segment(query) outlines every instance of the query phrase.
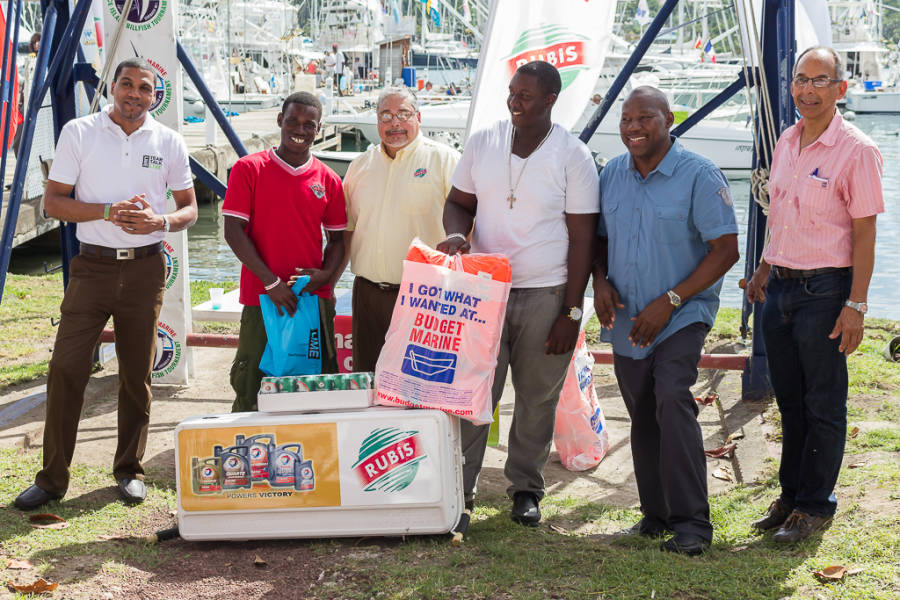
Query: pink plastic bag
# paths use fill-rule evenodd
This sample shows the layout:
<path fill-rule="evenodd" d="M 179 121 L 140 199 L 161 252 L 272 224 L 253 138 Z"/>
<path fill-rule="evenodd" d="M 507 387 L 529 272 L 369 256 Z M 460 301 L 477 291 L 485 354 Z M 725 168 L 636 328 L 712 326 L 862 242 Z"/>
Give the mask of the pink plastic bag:
<path fill-rule="evenodd" d="M 599 464 L 609 449 L 609 441 L 604 417 L 593 382 L 593 358 L 586 346 L 584 330 L 579 335 L 578 341 L 568 370 L 557 408 L 554 435 L 554 441 L 564 468 L 573 471 L 581 471 L 589 469 Z"/>
<path fill-rule="evenodd" d="M 449 256 L 428 247 L 416 238 L 411 245 L 404 264 L 402 280 L 390 327 L 376 366 L 375 385 L 377 404 L 439 409 L 479 424 L 491 423 L 492 419 L 491 389 L 510 287 L 511 271 L 507 257 L 500 255 L 476 254 Z"/>

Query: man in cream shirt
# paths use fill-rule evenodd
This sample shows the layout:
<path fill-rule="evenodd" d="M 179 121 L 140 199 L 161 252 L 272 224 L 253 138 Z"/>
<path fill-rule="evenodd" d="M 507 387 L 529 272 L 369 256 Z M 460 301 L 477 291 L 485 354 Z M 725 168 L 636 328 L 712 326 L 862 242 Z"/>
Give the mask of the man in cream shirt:
<path fill-rule="evenodd" d="M 450 180 L 460 156 L 458 152 L 419 134 L 420 117 L 416 95 L 407 88 L 388 88 L 380 94 L 377 105 L 378 130 L 382 143 L 371 146 L 351 163 L 344 180 L 348 220 L 345 243 L 352 272 L 356 275 L 352 295 L 353 370 L 373 372 L 388 329 L 402 276 L 402 264 L 411 241 L 416 237 L 434 248 L 445 236 L 442 220 L 444 203 L 451 186 Z"/>

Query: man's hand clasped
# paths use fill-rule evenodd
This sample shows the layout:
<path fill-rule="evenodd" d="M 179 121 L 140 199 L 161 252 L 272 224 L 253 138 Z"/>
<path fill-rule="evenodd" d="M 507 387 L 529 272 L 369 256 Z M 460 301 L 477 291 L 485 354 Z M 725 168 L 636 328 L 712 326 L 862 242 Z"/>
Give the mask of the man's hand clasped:
<path fill-rule="evenodd" d="M 667 295 L 662 295 L 648 304 L 637 316 L 632 318 L 634 324 L 629 334 L 629 339 L 634 346 L 646 347 L 652 344 L 656 337 L 669 321 L 675 308 L 670 301 Z"/>
<path fill-rule="evenodd" d="M 110 206 L 109 219 L 113 224 L 119 226 L 124 232 L 137 235 L 151 233 L 163 229 L 164 223 L 164 217 L 155 213 L 145 198 L 145 194 L 138 194 L 127 200 L 114 203 Z"/>

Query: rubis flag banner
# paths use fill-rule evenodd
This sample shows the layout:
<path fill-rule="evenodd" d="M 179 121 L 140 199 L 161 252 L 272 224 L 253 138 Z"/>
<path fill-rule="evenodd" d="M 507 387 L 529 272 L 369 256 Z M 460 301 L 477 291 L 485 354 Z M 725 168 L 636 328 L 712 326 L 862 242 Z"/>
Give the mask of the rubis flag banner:
<path fill-rule="evenodd" d="M 562 78 L 562 90 L 553 110 L 553 121 L 570 129 L 581 115 L 594 90 L 608 50 L 615 14 L 616 0 L 496 0 L 492 5 L 488 26 L 479 58 L 477 78 L 466 133 L 487 127 L 492 123 L 509 117 L 506 102 L 509 81 L 517 68 L 530 61 L 543 60 L 556 66 Z"/>

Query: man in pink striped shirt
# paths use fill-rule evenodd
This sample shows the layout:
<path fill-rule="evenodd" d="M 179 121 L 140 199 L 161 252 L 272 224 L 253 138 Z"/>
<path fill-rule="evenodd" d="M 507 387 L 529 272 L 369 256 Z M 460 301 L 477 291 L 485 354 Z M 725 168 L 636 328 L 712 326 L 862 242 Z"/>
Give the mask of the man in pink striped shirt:
<path fill-rule="evenodd" d="M 843 455 L 846 434 L 847 358 L 862 342 L 867 292 L 873 269 L 877 214 L 884 211 L 881 183 L 882 158 L 875 144 L 857 128 L 843 120 L 835 105 L 847 88 L 840 59 L 831 47 L 813 47 L 800 54 L 795 67 L 790 91 L 802 119 L 782 134 L 774 150 L 769 185 L 769 242 L 761 262 L 746 288 L 749 302 L 763 302 L 762 324 L 771 381 L 782 418 L 783 447 L 779 473 L 781 495 L 754 525 L 760 531 L 775 529 L 775 542 L 796 542 L 829 525 L 837 506 L 834 490 Z"/>

